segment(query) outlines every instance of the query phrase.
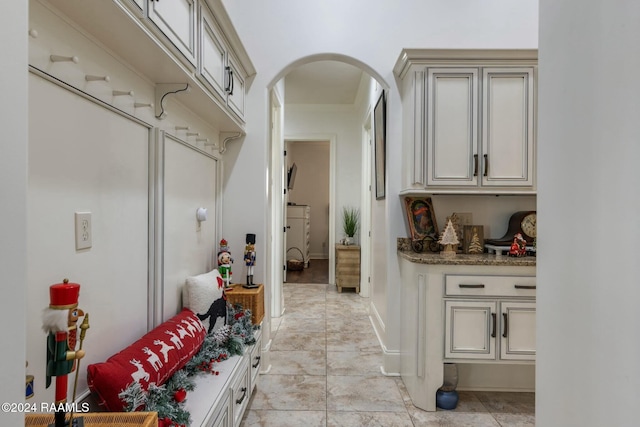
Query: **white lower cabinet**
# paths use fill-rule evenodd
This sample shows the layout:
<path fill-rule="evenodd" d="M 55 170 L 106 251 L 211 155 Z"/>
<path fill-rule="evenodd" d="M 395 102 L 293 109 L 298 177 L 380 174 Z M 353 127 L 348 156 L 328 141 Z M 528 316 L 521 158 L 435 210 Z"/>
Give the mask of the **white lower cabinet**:
<path fill-rule="evenodd" d="M 536 297 L 535 265 L 525 260 L 506 259 L 502 265 L 482 264 L 494 262 L 494 257 L 486 256 L 474 264 L 472 260 L 455 265 L 440 264 L 439 255 L 425 256 L 426 263 L 414 262 L 402 256 L 399 257 L 402 286 L 400 314 L 403 326 L 400 339 L 400 374 L 414 405 L 427 411 L 436 411 L 436 392 L 443 385 L 444 363 L 457 363 L 460 375 L 459 389 L 480 390 L 530 391 L 535 387 Z"/>
<path fill-rule="evenodd" d="M 243 366 L 240 367 L 240 373 L 231 388 L 231 396 L 233 408 L 233 426 L 237 427 L 240 423 L 251 394 L 250 377 L 248 358 L 243 358 Z"/>
<path fill-rule="evenodd" d="M 216 410 L 216 413 L 211 417 L 210 421 L 207 425 L 207 427 L 230 427 L 230 419 L 231 415 L 230 402 L 229 392 L 226 392 L 223 401 Z"/>
<path fill-rule="evenodd" d="M 504 360 L 535 360 L 535 302 L 458 300 L 450 299 L 444 301 L 445 309 L 445 359 Z"/>
<path fill-rule="evenodd" d="M 444 358 L 449 359 L 464 359 L 494 361 L 507 360 L 535 360 L 535 317 L 536 313 L 535 302 L 535 276 L 446 275 L 444 307 L 445 317 L 445 345 Z"/>

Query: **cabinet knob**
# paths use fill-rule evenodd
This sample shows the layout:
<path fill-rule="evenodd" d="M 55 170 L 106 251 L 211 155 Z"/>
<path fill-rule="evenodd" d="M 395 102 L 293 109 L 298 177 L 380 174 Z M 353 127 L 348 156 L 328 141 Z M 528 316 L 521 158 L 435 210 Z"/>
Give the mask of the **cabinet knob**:
<path fill-rule="evenodd" d="M 473 176 L 477 176 L 478 172 L 478 155 L 476 154 L 474 154 L 474 169 Z"/>
<path fill-rule="evenodd" d="M 488 175 L 488 170 L 489 166 L 488 159 L 488 155 L 486 154 L 484 154 L 484 167 L 483 176 L 487 177 Z"/>

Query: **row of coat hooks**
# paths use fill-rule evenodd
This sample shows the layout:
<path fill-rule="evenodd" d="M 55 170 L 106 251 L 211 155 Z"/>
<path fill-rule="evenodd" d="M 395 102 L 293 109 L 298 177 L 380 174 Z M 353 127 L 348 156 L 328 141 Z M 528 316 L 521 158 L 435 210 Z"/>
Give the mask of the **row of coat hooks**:
<path fill-rule="evenodd" d="M 160 84 L 160 88 L 156 87 L 156 98 L 160 98 L 160 113 L 156 112 L 156 117 L 162 119 L 166 114 L 162 105 L 162 101 L 165 96 L 172 93 L 176 93 L 190 90 L 188 83 L 184 85 L 168 84 Z M 189 126 L 175 126 L 176 133 L 179 131 L 185 131 L 186 137 L 190 137 L 195 136 L 196 143 L 202 142 L 206 146 L 218 147 L 216 143 L 210 143 L 208 138 L 198 138 L 200 132 L 189 132 Z M 62 62 L 71 62 L 77 65 L 80 60 L 78 56 L 67 56 L 51 54 L 48 59 L 53 63 Z M 85 82 L 98 82 L 102 81 L 109 83 L 112 79 L 107 75 L 94 75 L 89 74 L 85 75 Z M 134 97 L 134 90 L 112 90 L 112 96 L 127 96 Z M 154 103 L 146 102 L 134 102 L 134 108 L 154 108 Z M 38 30 L 30 29 L 28 33 L 31 38 L 38 38 Z"/>
<path fill-rule="evenodd" d="M 59 62 L 71 62 L 77 64 L 79 63 L 79 56 L 65 56 L 53 54 L 49 56 L 49 60 L 54 63 Z M 103 81 L 109 83 L 111 80 L 108 75 L 94 75 L 86 74 L 85 77 L 85 81 L 90 82 L 94 82 Z M 112 96 L 127 96 L 134 97 L 134 90 L 112 90 Z M 134 108 L 141 108 L 145 107 L 149 108 L 153 108 L 154 104 L 152 103 L 134 102 Z"/>
<path fill-rule="evenodd" d="M 199 132 L 190 132 L 190 127 L 188 126 L 183 126 L 177 125 L 173 128 L 175 128 L 176 132 L 177 133 L 181 131 L 185 131 L 186 138 L 187 137 L 191 137 L 193 136 L 197 137 L 195 139 L 196 143 L 201 142 L 203 142 L 205 146 L 213 146 L 216 144 L 210 143 L 208 138 L 198 138 L 199 134 Z"/>

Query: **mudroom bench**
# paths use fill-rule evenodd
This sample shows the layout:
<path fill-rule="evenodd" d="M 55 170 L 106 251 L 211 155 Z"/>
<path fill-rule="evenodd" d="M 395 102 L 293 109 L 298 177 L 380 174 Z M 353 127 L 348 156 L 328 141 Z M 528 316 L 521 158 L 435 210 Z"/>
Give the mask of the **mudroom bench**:
<path fill-rule="evenodd" d="M 104 361 L 87 366 L 87 381 L 93 397 L 101 409 L 112 412 L 137 410 L 154 411 L 168 401 L 173 409 L 158 409 L 158 427 L 187 425 L 193 427 L 238 427 L 256 385 L 261 365 L 262 335 L 261 326 L 262 318 L 256 319 L 248 308 L 232 305 L 223 292 L 222 280 L 217 270 L 187 278 L 183 293 L 183 308 L 181 312 L 157 326 L 126 348 Z M 152 400 L 153 392 L 163 400 Z M 157 386 L 164 386 L 160 393 Z"/>

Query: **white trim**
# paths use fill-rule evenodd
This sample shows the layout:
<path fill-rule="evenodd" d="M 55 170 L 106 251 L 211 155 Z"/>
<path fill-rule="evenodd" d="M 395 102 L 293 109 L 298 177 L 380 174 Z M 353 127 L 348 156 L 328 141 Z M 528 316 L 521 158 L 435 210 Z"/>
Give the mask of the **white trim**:
<path fill-rule="evenodd" d="M 361 195 L 360 224 L 361 260 L 360 296 L 365 297 L 370 297 L 371 287 L 370 281 L 371 273 L 371 253 L 372 253 L 370 232 L 371 228 L 372 179 L 373 149 L 373 138 L 371 125 L 372 121 L 372 112 L 370 104 L 365 115 L 362 130 L 361 156 L 362 156 Z"/>

